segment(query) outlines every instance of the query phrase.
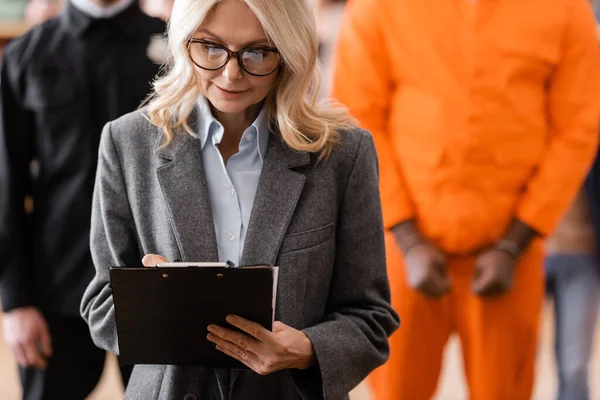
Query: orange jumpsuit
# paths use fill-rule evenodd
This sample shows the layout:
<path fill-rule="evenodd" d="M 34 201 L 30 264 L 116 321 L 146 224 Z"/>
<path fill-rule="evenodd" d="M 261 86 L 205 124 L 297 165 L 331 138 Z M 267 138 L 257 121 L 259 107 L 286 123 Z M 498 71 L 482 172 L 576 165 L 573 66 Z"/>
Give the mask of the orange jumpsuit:
<path fill-rule="evenodd" d="M 427 298 L 407 286 L 402 257 L 390 233 L 387 234 L 388 268 L 392 290 L 392 302 L 402 319 L 402 326 L 391 338 L 390 362 L 373 373 L 370 380 L 377 400 L 429 400 L 435 393 L 445 345 L 450 334 L 457 331 L 462 343 L 465 370 L 472 400 L 529 400 L 533 383 L 538 324 L 543 298 L 543 250 L 539 240 L 534 242 L 517 266 L 515 286 L 507 295 L 484 300 L 470 293 L 476 251 L 500 240 L 515 217 L 545 236 L 550 233 L 576 194 L 597 151 L 600 110 L 600 62 L 593 15 L 585 0 L 355 0 L 350 2 L 340 30 L 332 92 L 374 136 L 379 155 L 384 221 L 386 229 L 414 217 L 422 234 L 448 254 L 447 268 L 453 285 L 451 293 L 437 300 Z"/>

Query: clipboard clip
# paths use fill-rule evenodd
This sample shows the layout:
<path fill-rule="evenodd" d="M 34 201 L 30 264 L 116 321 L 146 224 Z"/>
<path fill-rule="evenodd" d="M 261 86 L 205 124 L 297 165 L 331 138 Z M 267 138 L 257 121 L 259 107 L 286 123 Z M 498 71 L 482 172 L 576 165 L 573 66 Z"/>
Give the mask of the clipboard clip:
<path fill-rule="evenodd" d="M 172 262 L 160 263 L 154 266 L 159 268 L 164 267 L 217 267 L 229 269 L 240 268 L 231 261 L 221 262 L 183 262 L 177 259 Z"/>
<path fill-rule="evenodd" d="M 226 268 L 237 268 L 235 264 L 232 261 L 228 260 L 225 263 L 227 264 Z M 179 259 L 175 259 L 174 262 L 181 262 L 183 261 Z"/>

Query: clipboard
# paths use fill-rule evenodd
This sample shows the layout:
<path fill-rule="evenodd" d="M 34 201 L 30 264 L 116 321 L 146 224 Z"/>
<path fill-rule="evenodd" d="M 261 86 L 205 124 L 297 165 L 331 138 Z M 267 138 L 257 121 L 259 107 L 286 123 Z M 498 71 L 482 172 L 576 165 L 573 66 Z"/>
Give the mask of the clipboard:
<path fill-rule="evenodd" d="M 110 267 L 110 275 L 119 347 L 119 361 L 121 365 L 147 364 L 204 366 L 214 368 L 248 369 L 244 364 L 217 350 L 214 344 L 206 338 L 208 325 L 213 324 L 237 330 L 225 321 L 227 315 L 234 314 L 258 323 L 267 329 L 272 330 L 275 308 L 278 268 L 271 266 L 249 266 L 234 268 L 226 264 L 213 264 L 191 263 L 185 266 L 180 264 L 176 266 L 135 268 L 123 267 Z"/>

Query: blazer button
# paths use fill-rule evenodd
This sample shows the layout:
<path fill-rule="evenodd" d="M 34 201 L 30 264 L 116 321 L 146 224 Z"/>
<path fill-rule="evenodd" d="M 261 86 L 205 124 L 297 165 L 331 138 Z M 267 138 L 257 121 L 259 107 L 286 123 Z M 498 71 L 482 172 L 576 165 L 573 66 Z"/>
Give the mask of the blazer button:
<path fill-rule="evenodd" d="M 197 396 L 193 394 L 189 393 L 184 396 L 183 400 L 198 400 Z"/>

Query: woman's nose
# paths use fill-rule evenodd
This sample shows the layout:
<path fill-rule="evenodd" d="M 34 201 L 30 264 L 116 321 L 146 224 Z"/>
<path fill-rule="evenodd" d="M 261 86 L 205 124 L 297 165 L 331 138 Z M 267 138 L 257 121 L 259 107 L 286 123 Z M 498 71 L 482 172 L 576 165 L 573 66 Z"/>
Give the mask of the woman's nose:
<path fill-rule="evenodd" d="M 236 57 L 232 57 L 225 66 L 223 73 L 226 78 L 231 81 L 235 81 L 241 79 L 243 75 L 242 70 Z"/>

